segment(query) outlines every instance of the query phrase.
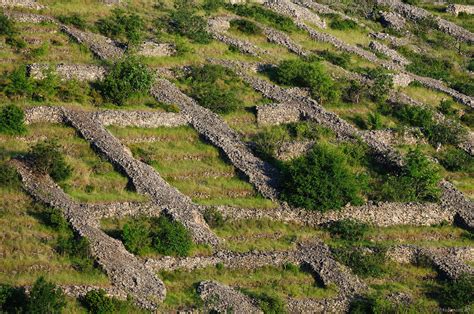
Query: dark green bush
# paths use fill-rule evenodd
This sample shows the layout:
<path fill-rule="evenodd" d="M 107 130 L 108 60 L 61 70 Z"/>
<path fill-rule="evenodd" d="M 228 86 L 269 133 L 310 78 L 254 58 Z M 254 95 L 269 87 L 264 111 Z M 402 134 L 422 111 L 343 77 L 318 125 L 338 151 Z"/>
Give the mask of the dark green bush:
<path fill-rule="evenodd" d="M 17 32 L 13 22 L 6 16 L 2 13 L 4 12 L 0 12 L 0 36 L 4 36 L 11 37 L 15 35 L 16 35 Z"/>
<path fill-rule="evenodd" d="M 398 313 L 425 313 L 425 311 L 420 312 L 416 310 L 418 308 L 412 306 L 408 306 L 404 304 L 395 304 L 379 293 L 372 293 L 365 296 L 355 298 L 350 304 L 349 313 L 352 314 L 367 314 Z"/>
<path fill-rule="evenodd" d="M 458 123 L 454 121 L 449 121 L 445 120 L 445 121 L 434 123 L 428 128 L 423 129 L 423 133 L 425 134 L 432 145 L 435 146 L 439 143 L 444 145 L 447 144 L 456 145 L 462 142 L 467 134 L 467 130 Z"/>
<path fill-rule="evenodd" d="M 467 70 L 472 71 L 470 72 L 474 72 L 474 59 L 471 59 L 468 64 L 467 66 Z"/>
<path fill-rule="evenodd" d="M 450 77 L 450 74 L 453 68 L 453 64 L 448 60 L 440 60 L 436 58 L 429 56 L 416 53 L 405 49 L 400 51 L 412 62 L 406 66 L 407 70 L 421 76 L 425 76 L 437 79 L 440 79 L 448 81 Z"/>
<path fill-rule="evenodd" d="M 42 174 L 49 174 L 53 179 L 57 181 L 61 181 L 65 180 L 71 176 L 72 172 L 72 168 L 66 162 L 63 154 L 59 146 L 56 142 L 52 141 L 44 141 L 37 144 L 31 148 L 29 153 L 28 158 L 32 163 L 36 171 Z"/>
<path fill-rule="evenodd" d="M 368 77 L 373 80 L 373 85 L 369 89 L 371 98 L 376 102 L 380 103 L 385 101 L 388 97 L 390 91 L 393 87 L 393 82 L 392 77 L 385 69 L 381 68 L 377 68 L 371 69 L 367 72 Z"/>
<path fill-rule="evenodd" d="M 262 31 L 260 27 L 255 24 L 255 23 L 249 20 L 243 19 L 235 19 L 230 21 L 230 25 L 231 27 L 236 29 L 243 33 L 251 35 L 254 35 L 261 34 Z"/>
<path fill-rule="evenodd" d="M 330 77 L 326 72 L 321 64 L 317 62 L 307 62 L 300 60 L 284 60 L 278 66 L 274 78 L 278 83 L 292 86 L 307 87 L 311 90 L 312 97 L 313 97 L 322 103 L 330 102 L 336 100 L 339 96 L 340 92 Z"/>
<path fill-rule="evenodd" d="M 418 149 L 412 149 L 404 158 L 404 165 L 399 174 L 389 176 L 386 182 L 383 184 L 381 193 L 385 199 L 390 200 L 404 202 L 427 201 L 437 201 L 440 195 L 440 191 L 438 184 L 441 178 L 438 166 L 434 164 Z"/>
<path fill-rule="evenodd" d="M 284 164 L 283 169 L 283 174 L 286 179 L 283 183 L 281 197 L 285 201 L 294 206 L 301 207 L 312 210 L 326 211 L 332 209 L 337 209 L 349 203 L 357 204 L 361 203 L 360 191 L 362 190 L 361 183 L 356 175 L 349 166 L 345 155 L 338 149 L 329 145 L 317 144 L 306 156 L 298 158 Z"/>
<path fill-rule="evenodd" d="M 102 314 L 115 313 L 116 310 L 112 299 L 106 295 L 106 292 L 102 289 L 94 290 L 88 291 L 81 301 L 90 313 L 98 314 Z"/>
<path fill-rule="evenodd" d="M 468 81 L 468 79 L 465 80 L 467 81 L 456 81 L 450 84 L 451 87 L 464 94 L 469 96 L 474 97 L 474 83 Z"/>
<path fill-rule="evenodd" d="M 384 274 L 385 252 L 383 249 L 377 248 L 373 248 L 371 252 L 366 252 L 357 247 L 344 247 L 340 248 L 333 249 L 334 255 L 337 260 L 341 263 L 351 268 L 352 272 L 357 275 L 363 277 L 379 277 Z"/>
<path fill-rule="evenodd" d="M 461 116 L 461 121 L 468 126 L 472 128 L 474 128 L 474 110 L 470 109 L 469 110 L 465 110 L 467 111 Z"/>
<path fill-rule="evenodd" d="M 73 266 L 77 271 L 86 272 L 93 272 L 97 271 L 95 268 L 95 264 L 91 254 L 89 241 L 85 238 L 79 236 L 72 231 L 69 226 L 60 231 L 60 236 L 58 237 L 55 249 L 58 253 L 68 257 L 71 262 Z"/>
<path fill-rule="evenodd" d="M 101 93 L 105 99 L 119 105 L 123 105 L 127 99 L 134 95 L 147 93 L 151 87 L 154 77 L 151 71 L 135 57 L 127 57 L 114 64 L 112 68 L 98 87 Z"/>
<path fill-rule="evenodd" d="M 379 130 L 383 128 L 382 116 L 378 113 L 376 112 L 374 113 L 369 113 L 367 116 L 367 129 L 372 130 Z"/>
<path fill-rule="evenodd" d="M 287 313 L 284 301 L 277 295 L 272 293 L 272 294 L 266 292 L 258 293 L 246 290 L 243 290 L 243 292 L 252 298 L 257 300 L 259 306 L 263 313 L 268 314 L 282 314 Z"/>
<path fill-rule="evenodd" d="M 15 168 L 2 161 L 0 161 L 0 187 L 10 189 L 18 187 L 20 184 L 20 182 L 18 174 Z"/>
<path fill-rule="evenodd" d="M 208 208 L 204 211 L 203 216 L 207 224 L 212 228 L 217 228 L 221 227 L 225 224 L 225 220 L 221 212 L 213 208 Z"/>
<path fill-rule="evenodd" d="M 6 80 L 2 84 L 2 89 L 4 93 L 8 96 L 13 98 L 22 97 L 28 97 L 33 94 L 34 86 L 33 82 L 30 79 L 27 74 L 27 70 L 26 66 L 22 65 L 17 68 L 12 72 L 6 76 Z"/>
<path fill-rule="evenodd" d="M 212 13 L 217 11 L 221 8 L 225 6 L 225 1 L 223 0 L 204 0 L 202 7 L 207 13 Z"/>
<path fill-rule="evenodd" d="M 96 22 L 97 27 L 102 34 L 109 37 L 126 41 L 130 45 L 134 45 L 138 44 L 142 40 L 144 35 L 142 30 L 145 28 L 145 24 L 142 18 L 138 15 L 134 13 L 128 13 L 121 9 L 117 8 L 112 11 L 112 15 L 108 17 L 100 19 Z"/>
<path fill-rule="evenodd" d="M 19 288 L 4 284 L 0 284 L 0 313 L 21 313 L 23 309 L 27 302 L 27 296 L 23 288 Z"/>
<path fill-rule="evenodd" d="M 26 307 L 26 313 L 38 314 L 49 313 L 53 314 L 56 313 L 61 313 L 66 304 L 65 296 L 60 288 L 56 287 L 53 283 L 46 281 L 43 277 L 39 277 L 36 281 L 32 287 L 30 293 Z"/>
<path fill-rule="evenodd" d="M 135 219 L 130 222 L 125 224 L 122 231 L 122 237 L 124 244 L 128 251 L 134 254 L 143 255 L 151 245 L 151 241 L 150 226 L 144 219 Z"/>
<path fill-rule="evenodd" d="M 359 222 L 349 219 L 343 219 L 345 220 L 340 220 L 329 224 L 327 228 L 331 235 L 347 241 L 359 241 L 363 239 L 366 234 L 369 230 L 369 226 L 367 224 Z"/>
<path fill-rule="evenodd" d="M 261 6 L 255 5 L 237 5 L 227 4 L 226 8 L 237 15 L 251 18 L 263 23 L 267 23 L 272 26 L 280 30 L 287 32 L 293 32 L 298 30 L 292 19 L 274 12 Z"/>
<path fill-rule="evenodd" d="M 255 144 L 255 150 L 258 155 L 263 159 L 270 160 L 274 158 L 276 150 L 279 146 L 285 142 L 289 141 L 291 138 L 289 134 L 287 129 L 283 126 L 277 126 L 279 127 L 266 128 L 261 132 L 258 133 L 253 136 L 253 141 Z"/>
<path fill-rule="evenodd" d="M 472 304 L 474 299 L 474 276 L 466 274 L 455 280 L 446 281 L 437 292 L 442 307 L 453 309 L 462 309 Z"/>
<path fill-rule="evenodd" d="M 330 23 L 329 24 L 330 28 L 338 30 L 343 30 L 356 29 L 357 27 L 357 23 L 351 20 L 345 19 L 343 18 L 339 15 L 333 15 L 333 16 Z"/>
<path fill-rule="evenodd" d="M 23 110 L 14 104 L 9 105 L 5 106 L 1 109 L 0 114 L 0 133 L 8 134 L 13 135 L 23 134 L 26 132 L 26 128 L 24 124 L 24 114 Z"/>
<path fill-rule="evenodd" d="M 167 255 L 187 256 L 192 248 L 192 239 L 188 230 L 180 223 L 176 221 L 172 221 L 168 216 L 161 216 L 157 218 L 153 242 L 154 247 L 160 254 Z"/>
<path fill-rule="evenodd" d="M 350 81 L 349 85 L 344 91 L 342 96 L 344 101 L 352 103 L 357 104 L 364 98 L 369 95 L 369 89 L 367 85 L 362 83 L 358 81 L 352 80 L 354 81 Z"/>
<path fill-rule="evenodd" d="M 433 121 L 433 115 L 432 111 L 426 108 L 417 106 L 402 106 L 394 110 L 394 114 L 397 118 L 403 122 L 413 126 L 428 128 L 432 125 Z"/>
<path fill-rule="evenodd" d="M 333 52 L 329 50 L 325 50 L 318 53 L 321 57 L 333 64 L 340 66 L 344 68 L 348 68 L 350 64 L 351 59 L 351 55 L 345 52 L 339 53 Z"/>
<path fill-rule="evenodd" d="M 457 114 L 457 110 L 454 108 L 453 107 L 455 103 L 454 101 L 450 100 L 442 100 L 439 105 L 438 108 L 440 112 L 444 114 L 449 116 L 453 116 Z"/>
<path fill-rule="evenodd" d="M 167 22 L 167 27 L 169 32 L 183 36 L 188 38 L 194 42 L 202 44 L 206 44 L 210 42 L 211 38 L 206 30 L 207 24 L 205 19 L 201 16 L 197 15 L 197 9 L 190 0 L 177 0 L 174 5 L 174 9 L 171 13 Z"/>
<path fill-rule="evenodd" d="M 438 158 L 442 166 L 449 171 L 459 171 L 470 172 L 474 173 L 474 158 L 467 153 L 460 149 L 456 148 L 448 148 L 438 154 Z"/>
<path fill-rule="evenodd" d="M 80 29 L 85 30 L 87 27 L 87 23 L 83 17 L 77 13 L 71 13 L 73 14 L 66 15 L 62 15 L 58 16 L 58 20 L 62 23 L 72 25 Z"/>

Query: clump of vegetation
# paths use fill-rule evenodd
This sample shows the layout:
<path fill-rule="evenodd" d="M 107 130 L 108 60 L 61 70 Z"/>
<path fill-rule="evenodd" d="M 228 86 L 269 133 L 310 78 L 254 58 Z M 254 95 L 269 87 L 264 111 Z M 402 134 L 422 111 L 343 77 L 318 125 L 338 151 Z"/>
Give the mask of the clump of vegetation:
<path fill-rule="evenodd" d="M 284 164 L 283 169 L 285 180 L 282 187 L 281 198 L 294 206 L 304 208 L 311 210 L 326 211 L 332 209 L 337 209 L 349 203 L 355 204 L 359 204 L 363 201 L 360 195 L 363 188 L 362 180 L 351 168 L 345 155 L 341 150 L 331 146 L 322 144 L 318 144 L 305 156 L 293 160 Z"/>
<path fill-rule="evenodd" d="M 390 91 L 393 87 L 393 82 L 392 77 L 385 69 L 381 68 L 375 68 L 377 69 L 372 69 L 367 72 L 368 77 L 373 80 L 373 84 L 370 88 L 369 93 L 370 97 L 376 102 L 381 103 L 387 100 Z"/>
<path fill-rule="evenodd" d="M 416 53 L 410 50 L 406 49 L 400 49 L 400 51 L 403 55 L 409 59 L 410 64 L 406 66 L 407 70 L 421 76 L 425 76 L 437 79 L 449 80 L 450 74 L 453 69 L 453 65 L 451 61 L 447 60 L 443 60 L 422 54 Z"/>
<path fill-rule="evenodd" d="M 24 307 L 27 302 L 27 296 L 23 288 L 19 288 L 4 284 L 0 284 L 0 311 L 3 313 L 21 313 Z"/>
<path fill-rule="evenodd" d="M 474 173 L 474 158 L 464 151 L 460 149 L 456 148 L 447 148 L 438 154 L 438 158 L 442 166 L 447 170 L 456 172 L 460 171 L 465 172 Z"/>
<path fill-rule="evenodd" d="M 204 0 L 204 4 L 203 2 L 202 7 L 207 13 L 212 13 L 217 11 L 221 8 L 225 6 L 225 1 L 223 0 Z"/>
<path fill-rule="evenodd" d="M 115 63 L 102 82 L 98 83 L 98 88 L 105 99 L 119 105 L 124 105 L 125 101 L 134 95 L 148 93 L 154 80 L 154 76 L 150 70 L 144 64 L 134 57 L 127 57 Z"/>
<path fill-rule="evenodd" d="M 327 227 L 328 231 L 330 232 L 332 236 L 335 236 L 341 239 L 354 242 L 362 240 L 369 230 L 369 226 L 367 224 L 359 222 L 349 219 L 345 219 L 330 223 Z"/>
<path fill-rule="evenodd" d="M 14 168 L 5 162 L 4 161 L 0 161 L 0 187 L 7 189 L 13 189 L 19 186 L 20 182 L 18 174 Z"/>
<path fill-rule="evenodd" d="M 473 304 L 474 278 L 474 276 L 467 274 L 465 274 L 455 280 L 445 281 L 438 292 L 438 296 L 442 307 L 453 309 L 462 309 L 472 304 Z"/>
<path fill-rule="evenodd" d="M 468 78 L 464 79 L 466 80 L 461 80 L 451 81 L 453 82 L 448 85 L 453 88 L 464 94 L 469 96 L 474 97 L 474 84 L 468 80 L 470 79 Z"/>
<path fill-rule="evenodd" d="M 161 216 L 157 219 L 152 219 L 140 218 L 129 222 L 124 225 L 121 236 L 125 246 L 131 253 L 142 255 L 150 253 L 154 251 L 164 255 L 188 256 L 193 244 L 189 231 L 180 223 L 172 220 L 167 216 Z"/>
<path fill-rule="evenodd" d="M 113 297 L 109 297 L 103 289 L 94 290 L 88 291 L 84 297 L 82 297 L 81 302 L 87 310 L 91 313 L 105 314 L 120 313 L 138 313 L 141 311 L 133 304 L 131 298 L 124 301 L 119 300 Z"/>
<path fill-rule="evenodd" d="M 72 173 L 72 167 L 69 165 L 67 163 L 59 145 L 54 141 L 50 140 L 38 143 L 31 148 L 28 154 L 28 159 L 32 164 L 34 168 L 38 173 L 43 174 L 47 174 L 51 176 L 55 181 L 63 181 L 70 177 Z"/>
<path fill-rule="evenodd" d="M 258 26 L 253 22 L 249 20 L 243 19 L 234 19 L 230 21 L 230 25 L 231 27 L 236 29 L 241 32 L 250 35 L 256 35 L 261 34 L 262 31 L 260 27 Z"/>
<path fill-rule="evenodd" d="M 454 103 L 454 101 L 452 100 L 445 99 L 441 101 L 438 107 L 439 111 L 445 115 L 450 116 L 455 116 L 457 113 L 457 111 L 454 107 L 453 109 Z"/>
<path fill-rule="evenodd" d="M 325 51 L 318 52 L 319 56 L 333 64 L 340 66 L 347 69 L 349 67 L 351 59 L 351 55 L 349 53 L 343 52 L 339 53 L 333 52 L 329 50 L 323 50 Z"/>
<path fill-rule="evenodd" d="M 217 113 L 227 113 L 237 110 L 241 104 L 237 96 L 237 90 L 242 86 L 241 80 L 230 70 L 219 65 L 205 65 L 201 67 L 192 67 L 190 71 L 182 81 L 186 83 L 190 86 L 189 93 L 200 105 Z"/>
<path fill-rule="evenodd" d="M 5 15 L 0 10 L 0 36 L 5 36 L 6 38 L 5 42 L 9 45 L 13 47 L 18 49 L 26 47 L 26 43 L 21 39 L 17 37 L 18 32 L 13 22 Z"/>
<path fill-rule="evenodd" d="M 331 20 L 329 24 L 330 28 L 338 30 L 345 30 L 356 29 L 357 27 L 357 23 L 351 20 L 342 18 L 340 15 L 334 14 L 335 15 L 331 15 Z"/>
<path fill-rule="evenodd" d="M 284 302 L 278 295 L 274 294 L 270 294 L 265 292 L 259 293 L 252 292 L 247 290 L 242 291 L 251 297 L 251 298 L 256 299 L 261 310 L 266 314 L 287 313 Z"/>
<path fill-rule="evenodd" d="M 221 212 L 213 208 L 208 208 L 203 212 L 203 217 L 208 225 L 212 228 L 219 228 L 225 225 L 225 220 Z"/>
<path fill-rule="evenodd" d="M 298 30 L 292 19 L 274 12 L 261 6 L 253 5 L 243 5 L 237 4 L 233 5 L 229 4 L 226 8 L 237 15 L 246 17 L 251 18 L 263 23 L 266 23 L 280 30 L 287 32 L 293 32 Z"/>
<path fill-rule="evenodd" d="M 408 152 L 404 159 L 404 165 L 400 171 L 394 175 L 390 175 L 382 187 L 381 195 L 387 200 L 406 202 L 426 201 L 433 202 L 438 200 L 440 193 L 440 188 L 437 186 L 441 178 L 439 167 L 434 164 L 418 149 L 413 149 Z"/>
<path fill-rule="evenodd" d="M 308 62 L 300 60 L 285 60 L 279 64 L 274 75 L 274 78 L 278 83 L 292 86 L 307 87 L 310 89 L 312 97 L 322 103 L 327 103 L 338 99 L 340 93 L 334 82 L 326 72 L 321 64 L 317 62 Z"/>
<path fill-rule="evenodd" d="M 144 35 L 143 31 L 145 24 L 142 18 L 138 15 L 134 13 L 128 13 L 121 9 L 117 8 L 112 11 L 112 15 L 108 17 L 100 19 L 96 22 L 97 27 L 102 34 L 106 36 L 124 41 L 129 45 L 134 45 L 138 44 L 142 40 Z"/>
<path fill-rule="evenodd" d="M 0 114 L 0 133 L 12 135 L 16 135 L 23 134 L 27 131 L 24 122 L 24 114 L 23 110 L 14 104 L 9 105 L 5 106 L 1 109 Z"/>
<path fill-rule="evenodd" d="M 58 20 L 62 23 L 65 24 L 72 25 L 84 31 L 87 27 L 87 23 L 83 17 L 77 13 L 71 13 L 73 14 L 66 15 L 62 15 L 58 16 Z"/>
<path fill-rule="evenodd" d="M 380 277 L 384 272 L 385 254 L 385 250 L 378 248 L 373 248 L 371 252 L 364 251 L 357 247 L 344 247 L 333 249 L 334 255 L 337 260 L 341 263 L 351 268 L 352 271 L 357 275 L 365 278 L 368 277 Z"/>
<path fill-rule="evenodd" d="M 171 13 L 167 21 L 167 28 L 169 32 L 186 37 L 196 43 L 205 44 L 210 42 L 211 38 L 206 29 L 207 24 L 205 19 L 201 16 L 197 14 L 197 8 L 193 5 L 192 1 L 183 0 L 179 0 L 174 3 L 174 9 Z"/>

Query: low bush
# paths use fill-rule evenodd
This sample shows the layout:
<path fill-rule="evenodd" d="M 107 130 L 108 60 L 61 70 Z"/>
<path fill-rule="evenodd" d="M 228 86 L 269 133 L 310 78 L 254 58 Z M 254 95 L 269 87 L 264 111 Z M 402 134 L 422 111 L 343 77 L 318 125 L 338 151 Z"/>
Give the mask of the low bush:
<path fill-rule="evenodd" d="M 340 66 L 344 68 L 348 68 L 350 64 L 351 59 L 351 55 L 345 52 L 339 53 L 333 52 L 329 50 L 325 50 L 317 53 L 324 59 L 328 61 L 333 64 Z"/>
<path fill-rule="evenodd" d="M 344 30 L 355 29 L 358 27 L 356 22 L 353 21 L 348 19 L 345 19 L 338 15 L 333 15 L 329 24 L 330 28 L 338 30 Z"/>
<path fill-rule="evenodd" d="M 25 65 L 21 65 L 14 70 L 10 73 L 5 75 L 6 79 L 2 83 L 2 90 L 8 97 L 13 98 L 26 97 L 30 97 L 33 93 L 34 88 L 34 84 L 27 74 L 27 69 Z"/>
<path fill-rule="evenodd" d="M 279 127 L 266 128 L 261 132 L 258 133 L 253 136 L 253 141 L 255 144 L 255 150 L 258 155 L 262 158 L 268 160 L 275 158 L 275 153 L 278 147 L 285 142 L 289 141 L 291 138 L 286 128 L 282 126 L 277 126 Z"/>
<path fill-rule="evenodd" d="M 448 60 L 442 60 L 429 56 L 413 52 L 406 49 L 402 49 L 401 52 L 408 58 L 411 63 L 405 67 L 407 70 L 421 76 L 425 76 L 437 79 L 445 80 L 449 80 L 451 71 L 453 70 L 453 64 Z"/>
<path fill-rule="evenodd" d="M 360 196 L 362 187 L 357 175 L 352 171 L 344 154 L 338 149 L 328 145 L 318 144 L 305 156 L 293 160 L 283 165 L 283 174 L 286 179 L 282 185 L 281 199 L 297 207 L 301 207 L 312 210 L 326 211 L 332 209 L 337 209 L 349 203 L 359 204 L 363 201 Z"/>
<path fill-rule="evenodd" d="M 470 72 L 474 72 L 474 59 L 470 59 L 470 60 L 467 66 L 467 70 L 472 71 Z"/>
<path fill-rule="evenodd" d="M 241 32 L 250 35 L 256 35 L 261 34 L 262 31 L 260 27 L 255 24 L 254 22 L 244 19 L 235 19 L 230 21 L 230 25 L 231 27 L 236 29 Z"/>
<path fill-rule="evenodd" d="M 3 12 L 0 12 L 0 36 L 2 36 L 13 37 L 15 34 L 16 36 L 17 31 L 14 24 L 8 17 L 3 14 Z"/>
<path fill-rule="evenodd" d="M 300 60 L 284 60 L 278 66 L 274 78 L 278 83 L 292 86 L 307 87 L 310 89 L 312 97 L 323 103 L 334 101 L 339 97 L 340 92 L 330 77 L 326 72 L 321 64 L 317 62 L 307 62 Z"/>
<path fill-rule="evenodd" d="M 134 254 L 142 255 L 147 252 L 148 249 L 151 245 L 151 241 L 150 226 L 145 219 L 135 219 L 125 224 L 122 231 L 122 237 L 124 244 L 128 251 Z"/>
<path fill-rule="evenodd" d="M 203 5 L 202 3 L 202 7 L 209 15 L 209 13 L 213 13 L 217 11 L 221 8 L 225 6 L 225 1 L 223 0 L 204 0 Z"/>
<path fill-rule="evenodd" d="M 24 122 L 24 113 L 22 109 L 12 103 L 11 105 L 3 106 L 0 112 L 0 133 L 12 135 L 16 135 L 23 134 L 27 131 Z"/>
<path fill-rule="evenodd" d="M 367 224 L 359 222 L 349 219 L 344 219 L 330 223 L 327 227 L 328 231 L 330 232 L 332 236 L 335 236 L 341 239 L 349 241 L 359 241 L 363 239 L 366 234 L 369 230 L 369 226 Z"/>
<path fill-rule="evenodd" d="M 30 150 L 28 157 L 29 160 L 32 164 L 35 170 L 41 174 L 48 174 L 56 181 L 63 181 L 70 177 L 72 173 L 72 167 L 66 163 L 65 158 L 62 152 L 60 146 L 56 142 L 52 141 L 45 141 L 35 144 Z"/>
<path fill-rule="evenodd" d="M 454 116 L 457 114 L 457 110 L 454 108 L 453 107 L 455 103 L 453 100 L 448 100 L 446 99 L 441 101 L 438 107 L 438 110 L 445 115 L 450 116 Z"/>
<path fill-rule="evenodd" d="M 385 69 L 381 68 L 374 68 L 376 69 L 371 69 L 366 72 L 369 78 L 373 80 L 373 84 L 374 85 L 370 86 L 369 93 L 370 97 L 376 102 L 381 103 L 386 101 L 388 97 L 390 91 L 393 87 L 393 82 L 392 77 Z"/>
<path fill-rule="evenodd" d="M 208 208 L 203 212 L 203 217 L 208 225 L 212 228 L 216 228 L 223 227 L 225 223 L 225 220 L 221 212 L 213 208 Z"/>
<path fill-rule="evenodd" d="M 12 189 L 17 188 L 20 184 L 19 176 L 15 168 L 14 168 L 3 161 L 0 161 L 0 187 L 8 189 Z"/>
<path fill-rule="evenodd" d="M 23 308 L 27 302 L 27 296 L 23 288 L 19 288 L 4 284 L 0 284 L 0 313 L 22 313 Z"/>
<path fill-rule="evenodd" d="M 60 288 L 55 286 L 53 283 L 46 281 L 43 277 L 39 277 L 36 281 L 32 287 L 29 295 L 25 310 L 26 313 L 38 314 L 49 313 L 53 314 L 57 313 L 61 313 L 66 304 L 66 300 L 65 296 Z"/>
<path fill-rule="evenodd" d="M 464 94 L 469 96 L 474 97 L 474 83 L 470 82 L 468 77 L 467 77 L 465 81 L 455 81 L 449 85 L 451 86 L 451 87 Z"/>
<path fill-rule="evenodd" d="M 184 0 L 177 0 L 174 5 L 174 10 L 171 12 L 167 21 L 167 28 L 169 32 L 186 37 L 196 43 L 205 44 L 210 42 L 211 38 L 206 30 L 207 24 L 205 19 L 201 16 L 197 14 L 197 8 L 192 3 L 192 1 Z"/>
<path fill-rule="evenodd" d="M 247 17 L 263 23 L 267 23 L 273 27 L 282 31 L 289 32 L 293 32 L 298 30 L 292 19 L 274 12 L 261 6 L 255 5 L 227 4 L 226 8 L 237 15 Z"/>
<path fill-rule="evenodd" d="M 469 127 L 474 128 L 474 110 L 472 109 L 467 109 L 463 115 L 462 115 L 460 120 L 466 125 Z"/>
<path fill-rule="evenodd" d="M 98 88 L 105 99 L 119 105 L 123 105 L 126 100 L 134 95 L 148 93 L 151 87 L 154 77 L 151 71 L 144 64 L 134 57 L 127 57 L 115 63 L 102 82 L 99 83 Z"/>
<path fill-rule="evenodd" d="M 134 13 L 128 13 L 121 9 L 117 8 L 112 11 L 112 15 L 108 17 L 100 19 L 96 22 L 97 27 L 102 34 L 106 36 L 124 41 L 126 41 L 128 45 L 134 45 L 138 44 L 142 40 L 144 35 L 142 30 L 145 28 L 145 24 L 142 18 L 138 15 Z"/>
<path fill-rule="evenodd" d="M 96 272 L 95 264 L 91 254 L 89 241 L 85 238 L 81 237 L 77 234 L 76 235 L 68 225 L 67 228 L 62 229 L 57 241 L 55 249 L 58 253 L 68 257 L 71 263 L 75 269 L 81 272 Z"/>
<path fill-rule="evenodd" d="M 438 158 L 441 164 L 446 170 L 451 171 L 455 171 L 453 172 L 460 171 L 474 173 L 474 158 L 464 151 L 460 149 L 456 148 L 447 148 L 438 154 Z"/>
<path fill-rule="evenodd" d="M 172 220 L 166 216 L 161 216 L 157 219 L 153 239 L 153 245 L 157 252 L 164 255 L 168 255 L 187 256 L 192 248 L 192 239 L 189 232 L 181 223 Z"/>
<path fill-rule="evenodd" d="M 103 289 L 95 290 L 88 291 L 81 301 L 86 308 L 87 308 L 90 313 L 102 314 L 115 313 L 116 309 L 112 298 L 108 297 Z"/>
<path fill-rule="evenodd" d="M 384 274 L 385 252 L 382 248 L 372 248 L 372 252 L 368 252 L 364 251 L 359 247 L 343 247 L 333 249 L 334 255 L 337 260 L 341 263 L 351 268 L 352 272 L 357 275 L 365 278 L 368 277 L 379 277 Z"/>
<path fill-rule="evenodd" d="M 367 85 L 355 80 L 351 80 L 353 81 L 350 81 L 348 86 L 344 89 L 342 97 L 344 101 L 356 104 L 360 103 L 360 101 L 368 96 L 369 96 L 369 89 Z"/>
<path fill-rule="evenodd" d="M 438 200 L 440 193 L 440 188 L 437 186 L 441 178 L 439 168 L 434 164 L 418 149 L 412 149 L 404 158 L 404 166 L 398 174 L 389 176 L 381 188 L 381 194 L 384 199 L 388 200 L 404 202 L 429 201 L 433 202 Z"/>
<path fill-rule="evenodd" d="M 474 297 L 473 293 L 474 289 L 474 275 L 465 274 L 455 280 L 445 281 L 441 287 L 437 292 L 438 297 L 440 300 L 441 307 L 459 310 L 465 308 L 473 303 Z"/>
<path fill-rule="evenodd" d="M 257 293 L 246 290 L 242 291 L 249 296 L 257 301 L 260 308 L 265 314 L 278 314 L 287 313 L 285 303 L 278 295 L 265 292 Z"/>
<path fill-rule="evenodd" d="M 62 15 L 58 16 L 58 20 L 62 23 L 65 24 L 72 25 L 84 31 L 87 27 L 87 23 L 83 17 L 77 13 L 71 13 L 73 14 L 66 15 Z"/>
<path fill-rule="evenodd" d="M 411 311 L 411 305 L 409 309 L 406 304 L 401 305 L 395 304 L 379 293 L 374 293 L 363 296 L 355 298 L 350 304 L 349 313 L 352 314 L 368 314 L 391 313 L 420 313 L 417 311 Z"/>

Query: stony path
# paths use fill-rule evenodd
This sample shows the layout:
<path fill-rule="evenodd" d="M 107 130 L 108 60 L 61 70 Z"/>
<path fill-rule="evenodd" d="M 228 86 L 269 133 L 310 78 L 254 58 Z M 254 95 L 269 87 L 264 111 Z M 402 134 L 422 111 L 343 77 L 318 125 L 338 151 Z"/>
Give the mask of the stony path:
<path fill-rule="evenodd" d="M 146 308 L 153 308 L 164 299 L 166 293 L 166 289 L 162 281 L 155 276 L 140 260 L 126 250 L 121 241 L 111 238 L 98 228 L 98 223 L 91 220 L 92 217 L 84 207 L 70 199 L 62 190 L 59 186 L 53 182 L 49 176 L 38 176 L 23 162 L 17 160 L 12 163 L 15 166 L 22 178 L 23 186 L 35 199 L 52 207 L 60 209 L 73 228 L 79 235 L 88 239 L 92 255 L 109 277 L 113 286 L 132 295 L 140 305 Z"/>

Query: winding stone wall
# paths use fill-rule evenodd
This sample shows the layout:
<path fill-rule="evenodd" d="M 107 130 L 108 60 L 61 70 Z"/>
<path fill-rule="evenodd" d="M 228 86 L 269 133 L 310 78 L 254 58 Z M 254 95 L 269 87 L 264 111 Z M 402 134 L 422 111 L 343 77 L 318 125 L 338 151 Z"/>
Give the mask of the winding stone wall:
<path fill-rule="evenodd" d="M 111 125 L 123 127 L 136 127 L 145 128 L 168 127 L 176 127 L 186 125 L 189 123 L 184 116 L 178 113 L 154 111 L 136 111 L 114 110 L 102 110 L 94 113 L 94 119 L 96 119 L 106 126 Z"/>
<path fill-rule="evenodd" d="M 176 54 L 176 48 L 173 44 L 165 43 L 156 43 L 151 41 L 147 41 L 143 43 L 142 43 L 138 49 L 137 54 L 143 56 L 150 57 L 171 56 L 175 54 Z"/>
<path fill-rule="evenodd" d="M 49 70 L 51 70 L 56 74 L 63 80 L 92 81 L 100 80 L 104 78 L 106 71 L 103 67 L 94 65 L 86 64 L 67 64 L 61 63 L 56 65 L 42 64 L 36 63 L 28 66 L 28 72 L 30 76 L 34 79 L 40 80 L 45 78 Z"/>
<path fill-rule="evenodd" d="M 402 66 L 406 66 L 407 65 L 411 63 L 405 58 L 400 55 L 394 50 L 391 49 L 385 45 L 381 43 L 375 41 L 371 41 L 369 45 L 370 48 L 375 51 L 383 54 L 388 57 L 394 62 Z"/>
<path fill-rule="evenodd" d="M 452 14 L 456 16 L 460 14 L 458 13 L 474 14 L 474 6 L 472 5 L 466 5 L 454 4 L 450 4 L 445 11 Z"/>
<path fill-rule="evenodd" d="M 263 5 L 276 11 L 278 11 L 278 13 L 291 18 L 299 22 L 304 23 L 305 21 L 313 24 L 320 28 L 326 28 L 326 23 L 318 15 L 304 7 L 292 2 L 288 0 L 268 0 L 263 3 Z"/>
<path fill-rule="evenodd" d="M 91 253 L 108 276 L 115 287 L 132 295 L 136 300 L 140 306 L 152 309 L 165 298 L 166 289 L 162 281 L 160 280 L 133 255 L 128 252 L 120 241 L 113 239 L 98 228 L 98 222 L 90 220 L 93 216 L 85 208 L 71 200 L 68 195 L 63 192 L 61 188 L 54 183 L 49 176 L 40 177 L 33 173 L 25 163 L 18 161 L 12 162 L 21 176 L 25 189 L 35 198 L 39 201 L 56 208 L 62 210 L 66 218 L 70 223 L 73 228 L 79 235 L 88 239 L 90 244 Z"/>
<path fill-rule="evenodd" d="M 401 15 L 394 12 L 382 12 L 380 13 L 381 17 L 381 22 L 384 26 L 392 28 L 399 31 L 403 30 L 405 26 L 406 22 L 406 20 Z"/>

